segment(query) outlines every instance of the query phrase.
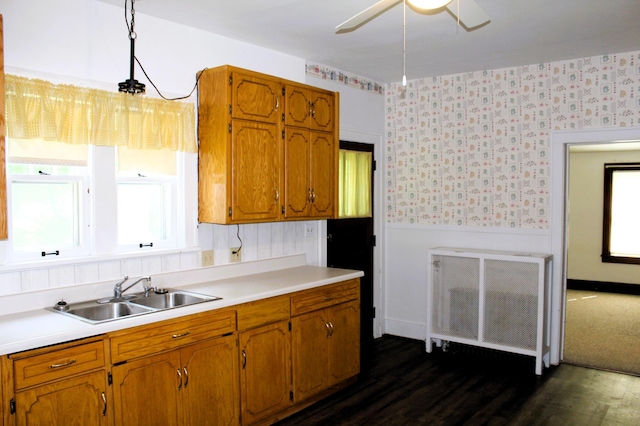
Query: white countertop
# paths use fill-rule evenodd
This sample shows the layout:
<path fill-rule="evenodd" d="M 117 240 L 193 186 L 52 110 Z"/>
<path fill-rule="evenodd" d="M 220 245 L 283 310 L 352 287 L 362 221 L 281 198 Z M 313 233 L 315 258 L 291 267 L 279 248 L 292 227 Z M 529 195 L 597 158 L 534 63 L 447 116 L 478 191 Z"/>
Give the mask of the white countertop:
<path fill-rule="evenodd" d="M 0 316 L 0 355 L 8 354 L 92 336 L 127 328 L 248 302 L 334 283 L 363 276 L 362 271 L 309 266 L 297 266 L 288 268 L 253 274 L 201 282 L 183 286 L 175 285 L 181 289 L 213 296 L 222 297 L 222 300 L 208 302 L 116 320 L 99 324 L 89 324 L 74 318 L 41 308 Z"/>

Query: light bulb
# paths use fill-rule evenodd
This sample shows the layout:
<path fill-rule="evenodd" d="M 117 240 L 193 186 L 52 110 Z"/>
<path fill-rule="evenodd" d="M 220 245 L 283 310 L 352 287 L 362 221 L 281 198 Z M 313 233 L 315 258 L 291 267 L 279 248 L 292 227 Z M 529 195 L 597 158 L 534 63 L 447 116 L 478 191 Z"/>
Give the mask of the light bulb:
<path fill-rule="evenodd" d="M 407 83 L 406 75 L 403 75 L 402 80 L 402 86 L 405 87 L 406 87 Z"/>

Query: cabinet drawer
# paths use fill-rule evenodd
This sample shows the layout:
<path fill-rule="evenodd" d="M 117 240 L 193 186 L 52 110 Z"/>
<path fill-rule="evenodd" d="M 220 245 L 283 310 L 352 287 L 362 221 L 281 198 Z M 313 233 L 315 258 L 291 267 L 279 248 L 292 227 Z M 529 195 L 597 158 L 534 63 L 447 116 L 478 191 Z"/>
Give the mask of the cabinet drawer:
<path fill-rule="evenodd" d="M 99 368 L 104 367 L 105 363 L 104 352 L 104 341 L 98 341 L 92 343 L 64 348 L 66 349 L 55 350 L 28 357 L 17 359 L 14 362 L 15 385 L 16 389 L 20 389 L 59 379 L 66 378 L 76 374 Z"/>
<path fill-rule="evenodd" d="M 243 330 L 290 318 L 290 304 L 288 296 L 265 299 L 240 305 L 237 309 L 238 321 L 238 330 Z"/>
<path fill-rule="evenodd" d="M 320 309 L 348 301 L 358 299 L 360 292 L 360 283 L 359 279 L 353 279 L 351 280 L 299 293 L 291 297 L 291 315 L 294 316 Z"/>
<path fill-rule="evenodd" d="M 233 332 L 236 328 L 236 322 L 235 311 L 220 312 L 199 314 L 174 320 L 169 320 L 126 330 L 122 332 L 118 332 L 110 334 L 110 341 L 112 364 L 127 360 L 161 352 L 214 337 Z"/>

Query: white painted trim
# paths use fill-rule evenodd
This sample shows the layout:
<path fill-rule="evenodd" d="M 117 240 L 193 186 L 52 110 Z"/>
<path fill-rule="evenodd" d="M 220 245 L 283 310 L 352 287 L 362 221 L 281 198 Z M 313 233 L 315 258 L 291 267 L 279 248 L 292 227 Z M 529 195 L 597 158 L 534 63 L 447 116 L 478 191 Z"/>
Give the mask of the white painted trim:
<path fill-rule="evenodd" d="M 567 251 L 566 246 L 567 213 L 566 206 L 568 191 L 568 159 L 567 150 L 570 145 L 595 144 L 604 144 L 636 141 L 640 140 L 640 126 L 631 128 L 619 128 L 569 131 L 554 131 L 551 135 L 551 226 L 550 250 L 554 257 L 554 266 L 552 282 L 551 319 L 551 364 L 557 364 L 563 359 L 566 288 L 566 263 Z"/>

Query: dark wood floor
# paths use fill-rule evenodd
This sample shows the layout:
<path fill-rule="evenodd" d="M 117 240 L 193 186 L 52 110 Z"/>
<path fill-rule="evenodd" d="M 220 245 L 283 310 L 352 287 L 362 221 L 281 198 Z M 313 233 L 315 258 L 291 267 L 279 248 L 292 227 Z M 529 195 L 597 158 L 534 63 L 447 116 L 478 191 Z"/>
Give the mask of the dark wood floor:
<path fill-rule="evenodd" d="M 357 383 L 306 409 L 280 422 L 278 426 L 297 425 L 552 425 L 640 425 L 640 377 L 590 369 L 565 364 L 545 370 L 542 376 L 535 375 L 533 358 L 455 348 L 446 353 L 438 352 L 426 354 L 423 342 L 391 336 L 385 336 L 375 341 L 371 361 Z"/>

